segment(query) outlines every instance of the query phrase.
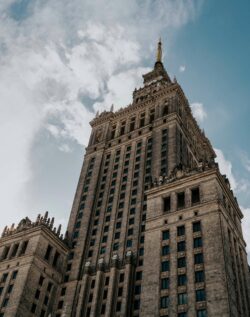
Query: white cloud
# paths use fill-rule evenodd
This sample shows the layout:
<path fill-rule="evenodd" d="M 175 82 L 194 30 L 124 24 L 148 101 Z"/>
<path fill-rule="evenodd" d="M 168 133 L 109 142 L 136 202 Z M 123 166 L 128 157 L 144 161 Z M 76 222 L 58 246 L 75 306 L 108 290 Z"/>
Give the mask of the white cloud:
<path fill-rule="evenodd" d="M 144 58 L 151 53 L 148 47 L 155 37 L 168 27 L 178 28 L 194 18 L 199 10 L 201 1 L 162 1 L 156 2 L 149 0 L 143 2 L 132 0 L 125 1 L 75 0 L 22 1 L 12 0 L 2 0 L 0 4 L 0 96 L 1 100 L 0 115 L 0 140 L 3 151 L 0 157 L 0 176 L 1 205 L 3 212 L 1 224 L 9 223 L 11 219 L 17 219 L 32 212 L 29 208 L 29 193 L 25 191 L 27 181 L 31 179 L 33 173 L 31 161 L 33 143 L 37 141 L 39 131 L 46 130 L 61 143 L 61 150 L 71 139 L 81 144 L 87 144 L 90 129 L 88 123 L 93 115 L 93 109 L 104 109 L 114 103 L 117 108 L 128 103 L 133 89 L 139 82 L 139 75 L 143 70 L 140 66 Z M 93 102 L 88 106 L 83 100 L 86 96 Z M 146 28 L 150 22 L 150 29 Z"/>
<path fill-rule="evenodd" d="M 216 160 L 219 164 L 219 166 L 221 173 L 226 175 L 230 181 L 231 187 L 234 191 L 237 187 L 237 185 L 238 185 L 234 175 L 233 176 L 232 167 L 232 163 L 228 160 L 225 157 L 221 149 L 214 149 L 217 156 Z"/>
<path fill-rule="evenodd" d="M 179 68 L 179 72 L 185 72 L 186 68 L 186 66 L 184 65 L 180 65 Z"/>
<path fill-rule="evenodd" d="M 72 152 L 72 150 L 68 144 L 62 144 L 59 146 L 59 150 L 63 152 L 68 153 Z"/>
<path fill-rule="evenodd" d="M 243 166 L 249 173 L 250 171 L 250 159 L 245 152 L 241 152 L 241 153 L 240 155 Z"/>
<path fill-rule="evenodd" d="M 196 103 L 192 103 L 191 106 L 192 112 L 194 116 L 199 122 L 203 122 L 204 120 L 207 116 L 207 114 L 202 103 L 194 102 Z"/>

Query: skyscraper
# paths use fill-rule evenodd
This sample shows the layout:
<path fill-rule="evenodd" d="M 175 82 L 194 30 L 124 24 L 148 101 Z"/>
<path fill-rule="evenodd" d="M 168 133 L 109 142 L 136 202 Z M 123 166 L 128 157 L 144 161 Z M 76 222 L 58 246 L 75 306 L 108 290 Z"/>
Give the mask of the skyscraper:
<path fill-rule="evenodd" d="M 53 229 L 53 222 L 47 215 L 38 217 L 35 223 L 26 218 L 17 228 L 5 229 L 0 244 L 2 281 L 0 285 L 1 307 L 0 316 L 74 316 L 78 317 L 117 316 L 121 317 L 134 316 L 222 317 L 250 316 L 250 290 L 248 265 L 241 225 L 242 214 L 226 177 L 220 174 L 212 146 L 192 115 L 188 101 L 176 80 L 171 80 L 162 62 L 162 48 L 159 40 L 156 59 L 153 70 L 144 75 L 144 87 L 134 91 L 132 104 L 115 112 L 112 108 L 99 114 L 90 122 L 92 129 L 76 192 L 65 238 L 60 236 L 60 230 Z M 17 274 L 14 283 L 11 274 L 24 268 L 28 271 L 33 283 L 28 283 L 27 274 Z M 11 297 L 12 290 L 16 292 L 15 298 Z"/>

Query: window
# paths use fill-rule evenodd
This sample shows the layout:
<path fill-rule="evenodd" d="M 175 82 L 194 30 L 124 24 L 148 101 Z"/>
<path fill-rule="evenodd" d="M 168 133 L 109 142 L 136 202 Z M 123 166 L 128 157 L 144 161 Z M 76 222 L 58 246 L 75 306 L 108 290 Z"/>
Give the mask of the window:
<path fill-rule="evenodd" d="M 118 290 L 118 297 L 122 296 L 123 291 L 123 287 L 119 287 Z"/>
<path fill-rule="evenodd" d="M 177 193 L 177 208 L 180 209 L 185 207 L 185 193 L 183 192 L 179 192 L 181 193 Z"/>
<path fill-rule="evenodd" d="M 104 232 L 108 232 L 109 228 L 109 226 L 105 226 L 104 228 Z"/>
<path fill-rule="evenodd" d="M 139 281 L 137 280 L 142 280 L 142 271 L 137 271 L 136 274 L 136 280 Z"/>
<path fill-rule="evenodd" d="M 155 113 L 155 109 L 151 109 L 150 112 L 149 118 L 149 122 L 152 123 L 154 121 Z"/>
<path fill-rule="evenodd" d="M 105 289 L 103 293 L 103 299 L 106 299 L 108 294 L 108 289 Z"/>
<path fill-rule="evenodd" d="M 33 303 L 31 308 L 31 312 L 34 313 L 36 312 L 36 304 Z"/>
<path fill-rule="evenodd" d="M 130 215 L 135 214 L 135 208 L 134 207 L 130 209 L 130 214 L 132 214 Z"/>
<path fill-rule="evenodd" d="M 178 305 L 182 305 L 187 304 L 187 293 L 182 293 L 178 294 Z"/>
<path fill-rule="evenodd" d="M 187 312 L 180 312 L 182 313 L 178 313 L 178 317 L 187 317 Z"/>
<path fill-rule="evenodd" d="M 50 245 L 48 245 L 45 256 L 44 255 L 45 260 L 49 260 L 49 258 L 51 254 L 52 250 L 52 246 Z"/>
<path fill-rule="evenodd" d="M 139 248 L 139 256 L 143 256 L 144 254 L 144 248 Z"/>
<path fill-rule="evenodd" d="M 132 247 L 132 240 L 127 240 L 127 244 L 126 242 L 127 248 L 129 247 Z"/>
<path fill-rule="evenodd" d="M 121 273 L 119 277 L 119 283 L 122 283 L 124 280 L 124 275 L 125 277 L 124 273 Z"/>
<path fill-rule="evenodd" d="M 194 222 L 193 225 L 193 232 L 197 232 L 201 231 L 201 224 L 199 220 L 198 222 Z"/>
<path fill-rule="evenodd" d="M 91 303 L 93 299 L 93 293 L 90 293 L 89 295 L 88 302 Z"/>
<path fill-rule="evenodd" d="M 46 305 L 47 307 L 49 299 L 48 296 L 45 296 L 44 301 L 44 305 Z"/>
<path fill-rule="evenodd" d="M 169 230 L 165 230 L 167 231 L 163 231 L 162 234 L 162 240 L 168 240 L 169 238 Z"/>
<path fill-rule="evenodd" d="M 187 278 L 186 274 L 180 274 L 182 275 L 178 275 L 178 286 L 183 286 L 187 284 Z"/>
<path fill-rule="evenodd" d="M 131 229 L 128 229 L 128 235 L 127 233 L 128 236 L 133 235 L 133 228 L 129 228 Z"/>
<path fill-rule="evenodd" d="M 121 222 L 117 222 L 116 225 L 116 229 L 122 228 L 121 227 Z"/>
<path fill-rule="evenodd" d="M 107 276 L 105 280 L 105 286 L 109 285 L 109 276 Z"/>
<path fill-rule="evenodd" d="M 95 282 L 94 278 L 91 282 L 91 288 L 92 290 L 95 286 Z"/>
<path fill-rule="evenodd" d="M 12 292 L 13 288 L 14 285 L 12 283 L 10 286 L 9 284 L 8 291 L 6 291 L 10 294 Z"/>
<path fill-rule="evenodd" d="M 162 114 L 164 116 L 168 114 L 168 105 L 164 105 L 163 107 Z"/>
<path fill-rule="evenodd" d="M 165 212 L 169 212 L 171 209 L 171 200 L 169 195 L 168 197 L 164 197 L 163 200 L 163 211 Z"/>
<path fill-rule="evenodd" d="M 169 253 L 169 249 L 170 251 L 169 245 L 166 245 L 162 247 L 162 256 L 168 255 Z"/>
<path fill-rule="evenodd" d="M 142 113 L 140 117 L 140 127 L 143 127 L 145 124 L 145 113 Z"/>
<path fill-rule="evenodd" d="M 42 276 L 40 276 L 39 280 L 39 284 L 41 287 L 43 283 L 45 278 Z"/>
<path fill-rule="evenodd" d="M 200 202 L 200 194 L 199 187 L 192 189 L 191 192 L 191 200 L 192 204 L 195 204 Z"/>
<path fill-rule="evenodd" d="M 63 301 L 59 301 L 58 304 L 58 309 L 62 309 L 63 305 Z"/>
<path fill-rule="evenodd" d="M 101 310 L 101 314 L 105 314 L 106 306 L 105 304 L 102 304 Z"/>
<path fill-rule="evenodd" d="M 197 313 L 197 317 L 207 317 L 207 311 L 204 309 L 200 310 L 198 310 Z"/>
<path fill-rule="evenodd" d="M 61 296 L 64 296 L 66 293 L 66 287 L 65 287 L 61 289 Z"/>
<path fill-rule="evenodd" d="M 35 294 L 35 298 L 38 299 L 39 299 L 40 295 L 40 290 L 37 289 Z"/>
<path fill-rule="evenodd" d="M 28 241 L 24 241 L 21 247 L 20 256 L 25 254 L 28 244 Z"/>
<path fill-rule="evenodd" d="M 134 223 L 134 218 L 130 218 L 129 221 L 129 225 L 135 224 Z"/>
<path fill-rule="evenodd" d="M 16 256 L 19 245 L 20 244 L 14 244 L 11 254 L 11 257 L 15 257 Z"/>
<path fill-rule="evenodd" d="M 163 296 L 162 298 L 161 296 L 160 303 L 160 308 L 163 309 L 168 308 L 169 304 L 169 297 L 167 296 Z"/>
<path fill-rule="evenodd" d="M 182 258 L 178 258 L 177 263 L 178 268 L 181 268 L 186 266 L 186 258 L 184 257 L 180 257 Z"/>
<path fill-rule="evenodd" d="M 134 300 L 134 310 L 139 310 L 140 308 L 140 300 L 138 299 L 139 300 Z"/>
<path fill-rule="evenodd" d="M 185 241 L 181 241 L 177 243 L 177 251 L 180 252 L 181 252 L 185 251 L 185 247 L 186 247 Z"/>
<path fill-rule="evenodd" d="M 183 225 L 178 227 L 177 228 L 177 235 L 180 236 L 185 235 L 185 226 Z"/>
<path fill-rule="evenodd" d="M 204 282 L 204 271 L 196 271 L 195 274 L 195 283 L 199 283 Z"/>
<path fill-rule="evenodd" d="M 107 241 L 108 236 L 107 238 L 107 236 L 103 236 L 102 241 L 102 243 L 106 243 Z"/>
<path fill-rule="evenodd" d="M 130 126 L 130 131 L 133 131 L 135 128 L 135 119 L 136 119 L 134 116 L 132 119 L 131 117 Z"/>
<path fill-rule="evenodd" d="M 196 238 L 194 238 L 194 248 L 197 248 L 202 247 L 202 238 L 200 237 Z"/>
<path fill-rule="evenodd" d="M 169 278 L 162 278 L 161 281 L 161 289 L 164 289 L 162 290 L 167 289 L 169 288 Z"/>
<path fill-rule="evenodd" d="M 201 253 L 197 253 L 199 254 L 195 254 L 194 256 L 195 262 L 194 260 L 195 264 L 202 264 L 203 262 L 203 254 Z"/>
<path fill-rule="evenodd" d="M 166 272 L 169 271 L 170 267 L 170 265 L 169 261 L 163 261 L 161 265 L 161 268 L 162 272 Z"/>
<path fill-rule="evenodd" d="M 6 282 L 8 275 L 8 273 L 4 273 L 2 276 L 1 282 Z"/>
<path fill-rule="evenodd" d="M 126 122 L 124 122 L 126 121 L 122 122 L 120 131 L 120 135 L 123 135 L 125 132 L 125 128 Z"/>
<path fill-rule="evenodd" d="M 116 232 L 115 235 L 115 239 L 119 239 L 120 237 L 120 232 Z"/>
<path fill-rule="evenodd" d="M 55 266 L 56 268 L 60 255 L 56 250 L 54 257 L 52 266 L 53 264 L 54 268 Z"/>
<path fill-rule="evenodd" d="M 106 248 L 105 247 L 101 247 L 100 254 L 104 254 L 106 252 Z"/>
<path fill-rule="evenodd" d="M 44 317 L 46 312 L 45 310 L 42 310 L 40 316 L 40 317 Z"/>
<path fill-rule="evenodd" d="M 117 242 L 113 244 L 113 250 L 115 251 L 119 249 L 119 243 Z"/>
<path fill-rule="evenodd" d="M 2 260 L 5 260 L 7 258 L 10 248 L 10 246 L 5 246 L 2 256 Z"/>
<path fill-rule="evenodd" d="M 4 288 L 2 287 L 0 287 L 0 296 L 1 296 Z"/>
<path fill-rule="evenodd" d="M 204 289 L 199 289 L 201 290 L 196 290 L 196 300 L 197 302 L 201 301 L 205 301 L 206 299 L 206 294 Z"/>

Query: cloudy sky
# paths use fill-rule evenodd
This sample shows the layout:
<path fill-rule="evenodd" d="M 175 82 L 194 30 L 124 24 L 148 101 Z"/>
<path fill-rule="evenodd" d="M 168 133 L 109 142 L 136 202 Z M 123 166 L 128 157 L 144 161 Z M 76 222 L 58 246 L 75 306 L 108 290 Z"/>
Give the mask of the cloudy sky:
<path fill-rule="evenodd" d="M 250 97 L 249 83 L 250 65 L 249 61 L 250 51 L 250 1 L 241 0 L 240 6 L 235 1 L 217 0 L 111 0 L 0 0 L 0 142 L 1 146 L 0 167 L 1 230 L 5 224 L 10 224 L 27 215 L 33 219 L 37 213 L 49 210 L 56 218 L 58 223 L 66 224 L 70 210 L 90 130 L 88 123 L 96 111 L 109 108 L 112 103 L 117 109 L 130 103 L 132 90 L 142 84 L 141 75 L 153 66 L 157 39 L 162 36 L 164 50 L 164 63 L 171 77 L 176 76 L 188 97 L 194 113 L 216 150 L 222 172 L 227 173 L 245 216 L 243 226 L 250 250 L 250 145 L 249 137 Z"/>

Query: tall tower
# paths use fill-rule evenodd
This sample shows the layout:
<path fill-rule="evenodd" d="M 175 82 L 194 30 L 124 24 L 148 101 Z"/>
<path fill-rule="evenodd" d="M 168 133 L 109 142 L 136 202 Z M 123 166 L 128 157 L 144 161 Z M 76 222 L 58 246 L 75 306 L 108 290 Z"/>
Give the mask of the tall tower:
<path fill-rule="evenodd" d="M 54 221 L 49 219 L 47 213 L 33 222 L 26 218 L 16 227 L 6 228 L 0 240 L 0 317 L 182 317 L 250 317 L 250 283 L 245 244 L 242 234 L 241 221 L 243 216 L 226 177 L 220 173 L 212 146 L 192 115 L 188 101 L 176 80 L 172 81 L 162 63 L 162 45 L 159 41 L 153 70 L 144 75 L 144 87 L 134 91 L 132 104 L 115 112 L 112 108 L 99 114 L 90 122 L 92 131 L 86 152 L 71 212 L 66 235 L 64 240 L 53 226 Z"/>
<path fill-rule="evenodd" d="M 171 80 L 162 63 L 162 48 L 159 40 L 156 60 L 153 70 L 143 76 L 144 80 L 144 87 L 134 91 L 132 104 L 116 112 L 112 109 L 99 114 L 91 121 L 92 131 L 87 149 L 68 225 L 68 232 L 72 248 L 69 254 L 63 287 L 64 291 L 59 300 L 59 308 L 56 316 L 75 316 L 79 317 L 114 316 L 176 316 L 180 317 L 191 316 L 250 316 L 248 270 L 245 246 L 241 229 L 242 214 L 234 197 L 227 179 L 221 175 L 217 165 L 214 161 L 215 153 L 209 141 L 199 127 L 191 112 L 189 104 L 179 84 Z"/>

